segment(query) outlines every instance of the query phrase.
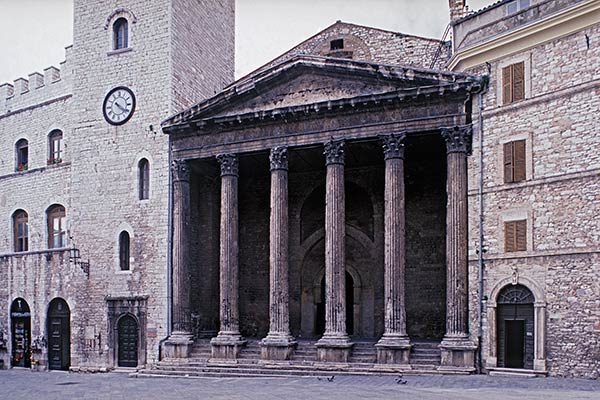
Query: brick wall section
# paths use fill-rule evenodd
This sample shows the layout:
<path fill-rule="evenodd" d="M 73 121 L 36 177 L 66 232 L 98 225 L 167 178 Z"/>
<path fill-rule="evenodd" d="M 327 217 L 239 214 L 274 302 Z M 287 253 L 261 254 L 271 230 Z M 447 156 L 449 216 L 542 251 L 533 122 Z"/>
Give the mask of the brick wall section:
<path fill-rule="evenodd" d="M 600 289 L 598 285 L 600 226 L 597 216 L 600 212 L 600 140 L 595 133 L 600 122 L 598 115 L 599 66 L 590 60 L 599 58 L 598 47 L 587 48 L 584 34 L 597 41 L 600 36 L 600 26 L 596 25 L 584 30 L 551 42 L 541 44 L 525 52 L 491 62 L 491 78 L 489 91 L 485 94 L 484 129 L 484 208 L 485 262 L 484 295 L 489 296 L 491 290 L 502 279 L 510 278 L 515 266 L 521 277 L 531 279 L 544 294 L 547 306 L 546 331 L 547 368 L 551 375 L 577 377 L 597 378 L 600 357 L 596 341 L 600 320 Z M 469 158 L 470 179 L 469 183 L 471 331 L 474 336 L 477 331 L 477 256 L 475 251 L 479 233 L 477 187 L 479 167 L 479 127 L 475 131 L 473 156 Z M 506 65 L 524 60 L 526 68 L 526 100 L 510 105 L 498 105 L 501 68 Z M 502 147 L 504 142 L 525 138 L 527 181 L 504 185 L 502 163 Z M 527 252 L 504 253 L 503 222 L 511 219 L 528 219 Z M 478 66 L 469 72 L 486 74 L 486 66 Z M 484 361 L 487 356 L 487 337 L 484 331 Z M 484 311 L 484 330 L 488 319 Z"/>
<path fill-rule="evenodd" d="M 354 59 L 358 60 L 384 64 L 404 65 L 429 69 L 433 61 L 437 49 L 440 45 L 440 40 L 424 38 L 347 23 L 338 22 L 308 39 L 272 61 L 262 66 L 259 70 L 267 69 L 275 65 L 298 55 L 314 55 L 327 56 L 330 51 L 330 41 L 344 38 L 354 52 Z M 443 42 L 441 51 L 433 69 L 443 69 L 450 56 L 450 45 Z"/>

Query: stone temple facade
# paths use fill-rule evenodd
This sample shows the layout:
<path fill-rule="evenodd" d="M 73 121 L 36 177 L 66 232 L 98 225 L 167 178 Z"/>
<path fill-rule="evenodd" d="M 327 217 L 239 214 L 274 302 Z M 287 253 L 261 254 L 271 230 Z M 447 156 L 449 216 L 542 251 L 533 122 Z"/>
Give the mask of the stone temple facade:
<path fill-rule="evenodd" d="M 600 364 L 599 153 L 600 5 L 600 0 L 503 0 L 471 13 L 463 0 L 449 0 L 451 41 L 428 39 L 339 21 L 233 84 L 233 1 L 166 1 L 162 4 L 130 0 L 113 5 L 75 1 L 74 43 L 63 66 L 0 86 L 1 185 L 0 288 L 0 356 L 5 366 L 68 369 L 148 368 L 149 373 L 210 370 L 234 359 L 237 365 L 379 371 L 416 371 L 513 373 L 598 378 Z"/>

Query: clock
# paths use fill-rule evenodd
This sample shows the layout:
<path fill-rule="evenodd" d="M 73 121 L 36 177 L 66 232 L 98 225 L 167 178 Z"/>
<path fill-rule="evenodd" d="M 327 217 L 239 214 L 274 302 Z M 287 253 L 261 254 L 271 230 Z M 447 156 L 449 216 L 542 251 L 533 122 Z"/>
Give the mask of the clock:
<path fill-rule="evenodd" d="M 133 93 L 129 88 L 123 86 L 112 88 L 106 96 L 103 103 L 103 113 L 107 122 L 113 125 L 121 125 L 127 122 L 132 116 L 135 109 L 135 97 Z"/>

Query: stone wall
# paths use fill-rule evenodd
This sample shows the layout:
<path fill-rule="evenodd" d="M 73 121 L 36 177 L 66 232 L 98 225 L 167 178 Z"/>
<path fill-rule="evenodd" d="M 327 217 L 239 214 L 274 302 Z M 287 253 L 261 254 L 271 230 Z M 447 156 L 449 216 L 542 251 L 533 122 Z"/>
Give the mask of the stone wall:
<path fill-rule="evenodd" d="M 352 58 L 356 60 L 385 64 L 403 65 L 427 69 L 431 68 L 433 62 L 433 69 L 442 69 L 450 57 L 450 43 L 442 43 L 438 40 L 426 38 L 341 22 L 337 22 L 268 63 L 257 70 L 263 70 L 289 59 L 298 55 L 314 55 L 336 57 L 346 57 L 345 55 L 337 54 L 330 49 L 330 41 L 338 39 L 345 39 L 345 49 L 353 52 Z M 434 60 L 435 54 L 439 47 L 440 49 L 438 58 Z"/>
<path fill-rule="evenodd" d="M 600 157 L 600 140 L 595 133 L 600 122 L 598 115 L 599 66 L 590 60 L 598 58 L 598 47 L 586 45 L 586 36 L 596 41 L 600 34 L 600 27 L 596 25 L 550 42 L 541 43 L 531 49 L 490 62 L 491 77 L 489 90 L 484 97 L 483 165 L 484 249 L 484 301 L 497 301 L 490 297 L 492 289 L 503 280 L 508 284 L 515 278 L 543 297 L 535 300 L 546 305 L 545 335 L 546 366 L 550 375 L 597 378 L 599 357 L 596 342 L 600 320 L 600 289 L 598 285 L 600 225 L 596 216 L 600 214 Z M 470 253 L 471 333 L 477 334 L 477 257 L 479 229 L 479 200 L 477 195 L 480 148 L 479 143 L 480 127 L 476 124 L 473 155 L 469 160 Z M 500 80 L 502 67 L 522 60 L 525 64 L 525 100 L 509 105 L 500 105 L 497 100 L 501 98 Z M 503 178 L 503 144 L 513 140 L 526 140 L 526 181 L 505 184 Z M 504 251 L 504 222 L 524 218 L 527 222 L 527 251 L 508 253 Z M 484 306 L 483 358 L 485 362 L 491 343 L 487 343 L 489 317 Z M 469 72 L 486 73 L 486 66 L 478 66 Z"/>

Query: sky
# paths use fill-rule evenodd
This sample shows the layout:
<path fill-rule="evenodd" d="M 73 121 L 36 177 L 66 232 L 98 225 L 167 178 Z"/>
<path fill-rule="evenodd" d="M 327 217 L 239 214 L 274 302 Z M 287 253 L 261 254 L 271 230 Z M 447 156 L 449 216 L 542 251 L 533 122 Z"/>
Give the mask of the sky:
<path fill-rule="evenodd" d="M 236 0 L 236 78 L 244 75 L 264 64 L 338 20 L 426 37 L 441 38 L 448 21 L 448 0 Z M 34 72 L 43 73 L 43 69 L 50 66 L 58 66 L 64 59 L 64 48 L 72 43 L 73 0 L 0 0 L 0 83 L 10 82 Z M 477 10 L 493 2 L 493 0 L 467 0 L 470 9 Z"/>

